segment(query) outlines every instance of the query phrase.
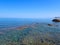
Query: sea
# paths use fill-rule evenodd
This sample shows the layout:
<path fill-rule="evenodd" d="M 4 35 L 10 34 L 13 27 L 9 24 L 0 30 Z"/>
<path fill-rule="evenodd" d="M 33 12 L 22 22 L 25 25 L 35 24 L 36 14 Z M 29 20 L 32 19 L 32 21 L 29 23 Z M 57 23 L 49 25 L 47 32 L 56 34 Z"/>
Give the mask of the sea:
<path fill-rule="evenodd" d="M 4 28 L 13 27 L 25 25 L 35 23 L 49 23 L 53 22 L 49 19 L 36 19 L 24 18 L 0 18 L 0 28 Z"/>
<path fill-rule="evenodd" d="M 58 23 L 52 22 L 52 19 L 40 19 L 26 18 L 0 18 L 0 45 L 60 45 L 60 23 Z M 17 29 L 14 28 L 24 26 L 26 25 L 32 25 L 32 27 L 29 27 L 17 30 Z M 49 24 L 53 25 L 51 26 L 47 25 Z M 34 24 L 36 25 L 33 25 Z M 10 29 L 11 28 L 13 29 Z"/>

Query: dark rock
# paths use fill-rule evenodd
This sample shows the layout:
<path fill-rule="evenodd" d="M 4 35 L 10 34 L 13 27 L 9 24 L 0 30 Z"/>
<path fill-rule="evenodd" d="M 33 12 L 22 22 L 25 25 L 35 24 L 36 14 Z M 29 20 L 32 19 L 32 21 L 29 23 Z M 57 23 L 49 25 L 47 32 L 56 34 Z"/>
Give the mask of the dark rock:
<path fill-rule="evenodd" d="M 54 19 L 51 21 L 56 22 L 60 22 L 60 19 Z"/>
<path fill-rule="evenodd" d="M 53 26 L 53 24 L 48 24 L 48 26 Z"/>
<path fill-rule="evenodd" d="M 58 27 L 58 25 L 52 24 L 48 24 L 48 26 L 53 26 Z"/>

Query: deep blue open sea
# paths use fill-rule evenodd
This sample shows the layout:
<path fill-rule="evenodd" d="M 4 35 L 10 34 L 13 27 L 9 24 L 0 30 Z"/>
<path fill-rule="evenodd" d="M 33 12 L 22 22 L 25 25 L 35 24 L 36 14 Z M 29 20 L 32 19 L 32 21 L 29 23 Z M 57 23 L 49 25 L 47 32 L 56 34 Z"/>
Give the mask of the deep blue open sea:
<path fill-rule="evenodd" d="M 25 25 L 35 23 L 51 23 L 51 20 L 49 19 L 31 19 L 27 18 L 29 19 L 23 18 L 25 19 L 21 18 L 0 18 L 0 28 L 12 27 Z"/>

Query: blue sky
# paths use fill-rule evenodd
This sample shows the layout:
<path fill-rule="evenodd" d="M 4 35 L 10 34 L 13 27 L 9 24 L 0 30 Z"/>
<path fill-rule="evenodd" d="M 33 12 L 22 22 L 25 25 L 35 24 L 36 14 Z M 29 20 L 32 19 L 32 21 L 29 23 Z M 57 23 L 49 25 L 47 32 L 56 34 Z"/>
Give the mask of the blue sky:
<path fill-rule="evenodd" d="M 51 18 L 56 16 L 59 17 L 60 15 L 60 0 L 0 0 L 0 18 Z"/>

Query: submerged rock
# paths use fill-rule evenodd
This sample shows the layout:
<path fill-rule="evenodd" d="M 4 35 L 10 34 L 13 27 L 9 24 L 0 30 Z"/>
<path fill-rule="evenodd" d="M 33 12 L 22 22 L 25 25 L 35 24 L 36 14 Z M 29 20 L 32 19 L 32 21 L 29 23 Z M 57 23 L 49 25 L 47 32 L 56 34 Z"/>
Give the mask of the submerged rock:
<path fill-rule="evenodd" d="M 58 25 L 50 24 L 47 25 L 49 26 L 53 26 L 58 27 Z"/>
<path fill-rule="evenodd" d="M 53 24 L 49 23 L 46 25 L 51 26 L 56 26 Z"/>
<path fill-rule="evenodd" d="M 55 26 L 52 24 L 48 24 L 48 26 Z"/>

